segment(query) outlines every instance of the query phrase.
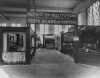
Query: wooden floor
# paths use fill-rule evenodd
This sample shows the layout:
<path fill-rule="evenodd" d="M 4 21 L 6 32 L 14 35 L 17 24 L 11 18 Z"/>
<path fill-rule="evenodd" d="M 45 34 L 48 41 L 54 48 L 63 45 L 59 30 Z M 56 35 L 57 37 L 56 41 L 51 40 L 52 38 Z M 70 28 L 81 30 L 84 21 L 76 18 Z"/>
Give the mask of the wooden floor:
<path fill-rule="evenodd" d="M 0 78 L 100 78 L 100 67 L 93 66 L 82 64 L 78 64 L 80 63 L 76 64 L 74 63 L 74 59 L 71 57 L 67 55 L 62 54 L 59 52 L 55 50 L 43 49 L 39 49 L 41 50 L 37 50 L 37 52 L 35 56 L 32 61 L 32 64 L 30 65 L 6 65 L 0 66 Z"/>

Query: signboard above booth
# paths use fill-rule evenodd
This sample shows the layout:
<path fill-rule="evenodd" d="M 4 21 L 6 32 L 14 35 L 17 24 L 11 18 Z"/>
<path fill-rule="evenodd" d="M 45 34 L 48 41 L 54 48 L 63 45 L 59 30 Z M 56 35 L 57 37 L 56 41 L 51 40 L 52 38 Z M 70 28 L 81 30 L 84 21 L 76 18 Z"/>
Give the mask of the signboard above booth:
<path fill-rule="evenodd" d="M 77 23 L 77 15 L 73 13 L 66 13 L 58 12 L 60 13 L 48 12 L 39 12 L 33 13 L 35 12 L 31 12 L 29 13 L 28 14 L 28 18 L 29 16 L 28 21 L 30 23 L 35 23 L 48 24 L 66 24 L 64 25 L 69 24 L 71 24 L 76 25 Z"/>

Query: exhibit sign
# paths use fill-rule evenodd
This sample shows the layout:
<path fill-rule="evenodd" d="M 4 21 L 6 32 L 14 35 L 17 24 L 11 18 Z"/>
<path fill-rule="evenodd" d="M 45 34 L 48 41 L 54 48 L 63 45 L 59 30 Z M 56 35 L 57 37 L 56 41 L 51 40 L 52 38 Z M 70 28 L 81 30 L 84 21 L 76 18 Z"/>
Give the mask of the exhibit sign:
<path fill-rule="evenodd" d="M 3 33 L 3 52 L 2 57 L 4 62 L 9 63 L 25 62 L 26 59 L 25 58 L 26 42 L 25 44 L 26 40 L 25 41 L 26 38 L 25 33 L 19 32 L 10 32 L 6 33 Z"/>
<path fill-rule="evenodd" d="M 37 23 L 41 24 L 39 23 L 44 24 L 61 24 L 59 25 L 66 24 L 64 25 L 68 24 L 72 24 L 76 25 L 77 23 L 77 14 L 71 13 L 67 13 L 57 12 L 59 13 L 53 12 L 35 12 L 37 13 L 32 12 L 27 16 L 29 16 L 28 21 L 28 22 L 33 23 Z"/>

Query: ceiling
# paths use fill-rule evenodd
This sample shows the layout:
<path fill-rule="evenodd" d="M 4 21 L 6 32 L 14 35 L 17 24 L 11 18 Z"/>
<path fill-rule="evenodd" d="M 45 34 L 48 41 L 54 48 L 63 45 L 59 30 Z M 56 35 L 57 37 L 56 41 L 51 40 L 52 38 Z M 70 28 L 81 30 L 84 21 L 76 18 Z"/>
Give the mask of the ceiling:
<path fill-rule="evenodd" d="M 86 0 L 35 0 L 36 9 L 39 11 L 57 12 L 61 11 L 62 12 L 73 12 L 73 8 L 74 8 L 80 3 Z M 15 17 L 13 16 L 18 17 L 24 17 L 27 11 L 26 8 L 27 10 L 29 1 L 33 1 L 31 0 L 0 0 L 0 11 L 1 15 L 8 16 L 12 17 L 11 16 Z M 30 2 L 32 8 L 34 8 L 34 3 Z"/>
<path fill-rule="evenodd" d="M 75 5 L 81 1 L 78 0 L 37 0 L 36 2 L 37 6 L 44 7 L 57 8 L 65 8 L 69 9 L 75 7 L 73 6 L 77 6 Z M 42 1 L 43 1 L 43 2 L 42 3 Z"/>

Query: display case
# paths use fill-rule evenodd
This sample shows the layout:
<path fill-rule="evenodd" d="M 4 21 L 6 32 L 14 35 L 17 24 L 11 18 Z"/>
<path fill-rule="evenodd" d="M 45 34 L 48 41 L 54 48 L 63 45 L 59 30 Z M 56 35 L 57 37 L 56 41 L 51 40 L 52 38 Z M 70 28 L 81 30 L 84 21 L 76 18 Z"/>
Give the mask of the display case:
<path fill-rule="evenodd" d="M 72 25 L 70 28 L 69 27 L 67 32 L 62 31 L 62 33 L 61 31 L 58 35 L 57 34 L 55 39 L 56 43 L 55 41 L 56 47 L 56 49 L 65 54 L 67 54 L 72 55 L 73 53 L 73 41 L 74 33 L 75 27 L 74 29 L 75 25 Z"/>
<path fill-rule="evenodd" d="M 30 43 L 30 39 L 31 41 L 30 36 L 30 28 L 28 27 L 0 27 L 0 36 L 1 34 L 0 40 L 0 44 L 1 42 L 0 47 L 0 53 L 1 51 L 0 55 L 1 55 L 0 57 L 2 62 L 6 64 L 28 64 L 30 61 L 30 46 L 31 48 Z"/>

